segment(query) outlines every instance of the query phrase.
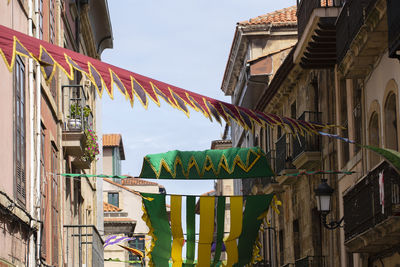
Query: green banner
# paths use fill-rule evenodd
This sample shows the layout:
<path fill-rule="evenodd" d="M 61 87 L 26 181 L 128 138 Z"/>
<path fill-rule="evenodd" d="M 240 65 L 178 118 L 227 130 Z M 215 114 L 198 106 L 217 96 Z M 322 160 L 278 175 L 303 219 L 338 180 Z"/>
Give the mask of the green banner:
<path fill-rule="evenodd" d="M 252 148 L 232 148 L 221 150 L 189 151 L 179 151 L 177 150 L 159 154 L 153 154 L 145 156 L 140 176 L 138 177 L 145 178 L 170 179 L 223 179 L 260 178 L 273 177 L 274 173 L 268 163 L 265 153 L 257 146 Z"/>

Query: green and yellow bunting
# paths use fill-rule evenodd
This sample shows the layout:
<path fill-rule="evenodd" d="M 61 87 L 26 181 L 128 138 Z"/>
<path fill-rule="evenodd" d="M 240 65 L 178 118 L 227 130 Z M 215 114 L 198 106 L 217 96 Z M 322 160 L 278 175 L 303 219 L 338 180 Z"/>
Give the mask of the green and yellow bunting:
<path fill-rule="evenodd" d="M 227 260 L 223 266 L 244 266 L 253 264 L 259 256 L 256 243 L 259 230 L 273 198 L 273 194 L 269 195 L 241 196 L 226 197 L 222 196 L 199 196 L 200 210 L 200 229 L 197 252 L 198 257 L 196 266 L 200 267 L 221 266 L 220 258 L 223 242 L 226 248 Z M 171 205 L 170 209 L 171 225 L 169 225 L 165 202 L 166 195 L 143 193 L 144 220 L 149 228 L 149 234 L 153 239 L 151 248 L 147 255 L 150 255 L 150 266 L 167 266 L 171 260 L 173 267 L 194 266 L 196 261 L 194 258 L 195 238 L 194 216 L 195 212 L 195 196 L 171 196 Z M 182 227 L 181 209 L 183 200 L 186 200 L 187 221 L 187 256 L 185 261 L 182 256 L 182 247 L 185 242 Z M 230 203 L 230 231 L 225 235 L 225 217 L 226 203 Z M 215 252 L 213 257 L 211 253 L 213 243 L 215 246 Z"/>
<path fill-rule="evenodd" d="M 269 165 L 264 151 L 258 147 L 250 148 L 232 148 L 221 150 L 189 151 L 180 151 L 176 150 L 158 154 L 151 154 L 144 157 L 141 173 L 139 177 L 144 178 L 169 179 L 219 179 L 258 178 L 273 177 L 274 173 Z"/>

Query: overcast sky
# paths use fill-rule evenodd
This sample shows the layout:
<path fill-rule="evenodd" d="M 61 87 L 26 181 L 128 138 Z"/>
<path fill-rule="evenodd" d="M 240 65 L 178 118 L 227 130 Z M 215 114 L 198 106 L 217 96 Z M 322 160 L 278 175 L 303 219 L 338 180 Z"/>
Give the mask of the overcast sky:
<path fill-rule="evenodd" d="M 103 61 L 158 80 L 201 94 L 228 102 L 230 98 L 225 96 L 220 88 L 237 22 L 247 20 L 276 10 L 295 5 L 296 0 L 282 0 L 278 1 L 266 0 L 144 0 L 108 0 L 114 38 L 114 48 L 105 50 L 102 56 Z M 187 118 L 184 113 L 174 109 L 161 100 L 161 107 L 157 107 L 151 100 L 148 110 L 144 109 L 139 102 L 135 102 L 133 109 L 116 89 L 114 101 L 105 94 L 103 98 L 103 133 L 122 133 L 126 158 L 122 166 L 122 173 L 134 176 L 139 175 L 143 157 L 147 154 L 165 152 L 171 150 L 209 150 L 212 140 L 220 139 L 224 128 L 216 122 L 212 123 L 201 114 L 191 110 L 191 117 Z M 213 181 L 201 182 L 180 182 L 161 180 L 157 183 L 165 185 L 168 193 L 200 194 L 213 189 Z"/>

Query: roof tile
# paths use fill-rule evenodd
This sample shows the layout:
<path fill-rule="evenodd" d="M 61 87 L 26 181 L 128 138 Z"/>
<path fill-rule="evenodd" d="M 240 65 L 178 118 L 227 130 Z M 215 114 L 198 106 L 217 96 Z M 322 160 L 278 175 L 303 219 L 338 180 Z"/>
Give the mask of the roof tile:
<path fill-rule="evenodd" d="M 103 137 L 103 147 L 119 147 L 122 139 L 121 134 L 104 134 Z"/>
<path fill-rule="evenodd" d="M 142 186 L 148 186 L 146 185 L 153 186 L 159 186 L 159 184 L 155 182 L 147 181 L 136 177 L 132 177 L 128 176 L 128 178 L 122 180 L 122 185 L 129 186 L 137 185 Z"/>
<path fill-rule="evenodd" d="M 103 206 L 104 212 L 118 212 L 122 210 L 123 209 L 121 209 L 118 207 L 114 205 L 110 204 L 106 202 L 103 202 Z"/>
<path fill-rule="evenodd" d="M 296 23 L 297 21 L 297 15 L 296 17 L 297 8 L 296 6 L 293 6 L 286 8 L 262 15 L 255 18 L 252 18 L 247 21 L 243 21 L 238 23 L 240 25 L 250 25 L 265 24 L 270 23 L 274 24 L 289 23 Z"/>
<path fill-rule="evenodd" d="M 111 180 L 107 178 L 104 178 L 103 181 L 105 181 L 116 186 L 126 190 L 130 192 L 139 196 L 141 196 L 140 193 L 127 187 L 120 184 L 116 183 Z"/>

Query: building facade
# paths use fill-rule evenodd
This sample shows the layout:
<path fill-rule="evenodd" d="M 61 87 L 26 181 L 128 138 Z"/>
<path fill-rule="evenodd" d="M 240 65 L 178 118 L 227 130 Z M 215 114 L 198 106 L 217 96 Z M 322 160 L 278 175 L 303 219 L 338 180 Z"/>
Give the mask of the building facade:
<path fill-rule="evenodd" d="M 117 183 L 109 179 L 104 179 L 103 197 L 104 201 L 104 236 L 115 235 L 122 237 L 130 237 L 134 240 L 127 241 L 124 245 L 137 249 L 143 252 L 145 256 L 144 262 L 147 267 L 149 260 L 145 250 L 150 246 L 151 238 L 147 235 L 148 231 L 148 227 L 142 219 L 143 212 L 142 209 L 142 198 L 139 192 L 154 193 L 165 193 L 165 188 L 159 184 L 133 177 L 124 178 L 121 183 Z M 117 258 L 123 261 L 135 261 L 139 260 L 136 256 L 117 245 L 110 245 L 104 249 L 104 259 L 115 259 Z M 120 266 L 124 263 L 114 262 L 106 262 L 104 266 Z M 126 263 L 125 266 L 143 266 L 139 263 Z"/>
<path fill-rule="evenodd" d="M 275 171 L 278 175 L 272 183 L 265 185 L 256 181 L 242 185 L 245 193 L 275 193 L 283 203 L 279 215 L 272 213 L 268 217 L 269 225 L 265 230 L 263 246 L 264 266 L 397 266 L 400 262 L 398 253 L 399 239 L 399 171 L 374 152 L 339 140 L 310 134 L 302 135 L 291 134 L 290 129 L 268 128 L 249 133 L 253 141 L 248 146 L 259 145 L 265 150 Z M 349 1 L 303 1 L 297 2 L 297 42 L 284 59 L 272 78 L 265 84 L 265 88 L 257 101 L 252 101 L 248 107 L 265 112 L 307 121 L 344 126 L 329 131 L 359 143 L 399 151 L 399 100 L 398 95 L 399 73 L 399 21 L 396 15 L 400 7 L 398 2 L 389 0 Z M 331 211 L 325 218 L 318 212 L 314 190 L 321 182 L 323 177 L 334 190 L 331 200 Z M 304 175 L 296 177 L 284 175 L 301 170 L 322 170 L 354 171 L 352 175 Z M 340 221 L 343 217 L 344 223 L 341 228 L 329 229 L 325 223 Z M 232 130 L 232 139 L 240 140 L 242 135 Z M 240 142 L 233 143 L 240 147 Z"/>
<path fill-rule="evenodd" d="M 100 117 L 96 116 L 98 100 L 94 88 L 88 80 L 77 73 L 74 74 L 75 80 L 71 82 L 61 71 L 56 70 L 51 73 L 51 82 L 47 82 L 41 74 L 40 66 L 32 60 L 16 56 L 13 72 L 9 73 L 2 64 L 0 74 L 7 90 L 1 90 L 4 101 L 2 119 L 4 128 L 2 141 L 5 149 L 2 155 L 1 166 L 6 173 L 4 181 L 0 187 L 1 197 L 0 209 L 5 216 L 0 217 L 5 220 L 4 229 L 11 229 L 3 232 L 0 244 L 0 265 L 5 266 L 35 266 L 39 265 L 64 266 L 76 266 L 80 264 L 95 266 L 102 264 L 102 240 L 99 234 L 97 192 L 98 183 L 95 178 L 65 178 L 59 173 L 94 174 L 98 171 L 95 156 L 87 154 L 89 136 L 93 138 L 99 126 Z M 107 1 L 99 1 L 95 4 L 91 1 L 29 0 L 11 0 L 0 3 L 2 13 L 0 24 L 53 44 L 99 59 L 103 49 L 112 47 L 112 33 Z M 76 238 L 78 232 L 92 237 L 91 244 L 77 248 L 85 243 L 81 237 Z"/>

